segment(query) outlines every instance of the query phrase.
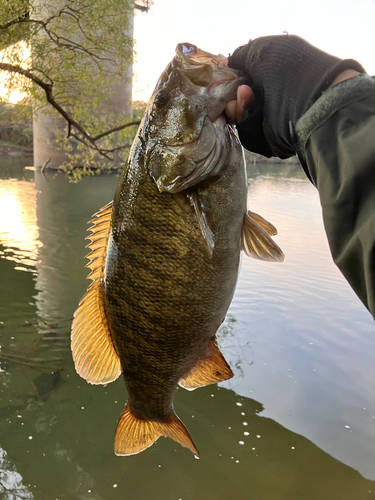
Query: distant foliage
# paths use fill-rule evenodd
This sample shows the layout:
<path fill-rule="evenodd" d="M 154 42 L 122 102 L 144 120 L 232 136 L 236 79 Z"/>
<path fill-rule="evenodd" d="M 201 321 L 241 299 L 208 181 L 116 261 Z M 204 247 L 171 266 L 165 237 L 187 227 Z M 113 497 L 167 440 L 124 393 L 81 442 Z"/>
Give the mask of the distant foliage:
<path fill-rule="evenodd" d="M 71 156 L 64 169 L 70 171 L 77 166 L 87 170 L 108 167 L 108 159 L 124 161 L 137 127 L 130 124 L 135 121 L 128 113 L 102 114 L 96 112 L 108 99 L 116 85 L 124 85 L 126 73 L 131 78 L 128 69 L 133 57 L 133 47 L 132 30 L 129 25 L 129 14 L 135 8 L 145 9 L 149 2 L 140 2 L 136 6 L 132 0 L 101 0 L 97 3 L 90 0 L 66 0 L 62 1 L 40 0 L 3 0 L 0 4 L 0 48 L 5 50 L 0 58 L 0 69 L 11 76 L 5 81 L 10 91 L 18 84 L 32 97 L 34 113 L 52 112 L 66 119 L 66 134 L 56 139 Z M 32 47 L 32 58 L 15 43 L 23 39 L 23 47 Z"/>
<path fill-rule="evenodd" d="M 127 127 L 118 132 L 113 132 L 101 141 L 102 150 L 108 150 L 112 149 L 112 155 L 113 161 L 109 164 L 107 158 L 99 153 L 94 149 L 88 146 L 83 142 L 74 141 L 73 139 L 67 142 L 65 137 L 57 136 L 56 140 L 59 147 L 63 147 L 68 155 L 68 160 L 61 166 L 61 170 L 69 174 L 72 180 L 77 181 L 81 179 L 83 175 L 91 175 L 105 171 L 122 171 L 127 160 L 130 148 L 138 128 L 138 124 L 143 116 L 146 107 L 146 103 L 142 101 L 135 101 L 133 104 L 133 115 L 132 122 L 134 125 Z"/>
<path fill-rule="evenodd" d="M 20 149 L 26 152 L 32 152 L 33 142 L 31 107 L 23 105 L 12 105 L 5 103 L 0 103 L 0 144 L 9 145 L 15 147 L 20 147 Z"/>

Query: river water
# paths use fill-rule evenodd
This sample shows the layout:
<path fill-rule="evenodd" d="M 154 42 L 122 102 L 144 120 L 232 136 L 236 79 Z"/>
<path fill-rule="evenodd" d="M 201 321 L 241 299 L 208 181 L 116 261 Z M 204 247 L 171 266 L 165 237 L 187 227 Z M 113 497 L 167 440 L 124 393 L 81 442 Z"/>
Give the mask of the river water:
<path fill-rule="evenodd" d="M 286 255 L 284 264 L 258 262 L 244 256 L 235 297 L 218 335 L 221 349 L 236 375 L 234 380 L 191 392 L 178 389 L 175 398 L 176 412 L 186 424 L 202 455 L 200 460 L 169 439 L 161 439 L 148 450 L 134 457 L 116 457 L 113 452 L 113 440 L 117 421 L 127 397 L 122 377 L 106 387 L 89 385 L 75 373 L 69 346 L 70 325 L 74 309 L 89 283 L 86 279 L 84 237 L 90 215 L 111 200 L 119 178 L 111 175 L 93 176 L 73 185 L 62 174 L 40 173 L 24 168 L 31 160 L 1 160 L 0 172 L 0 406 L 0 500 L 34 499 L 39 500 L 137 500 L 220 500 L 235 499 L 270 500 L 375 500 L 375 329 L 373 321 L 332 262 L 323 228 L 318 196 L 297 165 L 249 167 L 249 207 L 274 223 L 280 232 L 276 239 Z"/>

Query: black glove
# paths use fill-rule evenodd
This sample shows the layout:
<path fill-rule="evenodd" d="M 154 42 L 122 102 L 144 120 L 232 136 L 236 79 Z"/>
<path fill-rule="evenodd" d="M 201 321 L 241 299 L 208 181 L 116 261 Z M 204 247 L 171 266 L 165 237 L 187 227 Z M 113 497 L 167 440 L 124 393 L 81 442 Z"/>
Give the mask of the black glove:
<path fill-rule="evenodd" d="M 237 128 L 241 142 L 246 149 L 267 157 L 275 156 L 286 158 L 295 155 L 294 126 L 298 120 L 321 95 L 337 76 L 346 69 L 352 69 L 362 73 L 366 73 L 362 66 L 355 60 L 348 59 L 342 60 L 316 48 L 298 36 L 290 35 L 259 37 L 239 48 L 229 57 L 228 63 L 229 67 L 244 71 L 250 78 L 250 85 L 255 95 L 255 102 L 245 112 Z"/>

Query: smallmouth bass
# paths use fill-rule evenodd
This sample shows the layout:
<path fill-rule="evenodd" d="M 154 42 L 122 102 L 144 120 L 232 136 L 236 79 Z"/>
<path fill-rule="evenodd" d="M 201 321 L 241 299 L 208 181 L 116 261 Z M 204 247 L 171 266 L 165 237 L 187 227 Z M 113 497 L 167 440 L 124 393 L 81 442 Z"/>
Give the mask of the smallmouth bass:
<path fill-rule="evenodd" d="M 232 128 L 226 122 L 224 112 L 226 104 L 235 98 L 238 86 L 246 81 L 241 72 L 220 66 L 220 57 L 201 50 L 192 44 L 184 43 L 177 46 L 175 56 L 160 77 L 141 123 L 113 201 L 101 209 L 91 221 L 89 265 L 91 284 L 76 310 L 72 326 L 71 345 L 76 372 L 91 384 L 107 384 L 123 374 L 128 393 L 128 399 L 117 426 L 114 448 L 117 455 L 131 455 L 143 451 L 164 434 L 199 455 L 198 451 L 186 428 L 173 411 L 173 398 L 177 385 L 191 390 L 231 378 L 233 374 L 219 349 L 215 335 L 227 312 L 235 290 L 241 249 L 248 255 L 262 260 L 282 261 L 285 256 L 270 236 L 277 233 L 275 227 L 260 216 L 247 210 L 247 183 L 243 150 Z"/>

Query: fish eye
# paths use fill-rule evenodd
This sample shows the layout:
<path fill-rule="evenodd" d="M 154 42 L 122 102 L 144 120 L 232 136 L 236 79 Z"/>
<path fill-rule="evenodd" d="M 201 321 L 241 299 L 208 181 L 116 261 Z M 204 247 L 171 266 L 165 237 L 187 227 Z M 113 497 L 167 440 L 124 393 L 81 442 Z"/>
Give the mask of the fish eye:
<path fill-rule="evenodd" d="M 166 105 L 169 100 L 170 96 L 169 92 L 165 90 L 160 90 L 156 95 L 154 101 L 156 107 L 161 108 Z"/>

